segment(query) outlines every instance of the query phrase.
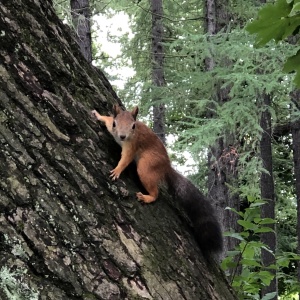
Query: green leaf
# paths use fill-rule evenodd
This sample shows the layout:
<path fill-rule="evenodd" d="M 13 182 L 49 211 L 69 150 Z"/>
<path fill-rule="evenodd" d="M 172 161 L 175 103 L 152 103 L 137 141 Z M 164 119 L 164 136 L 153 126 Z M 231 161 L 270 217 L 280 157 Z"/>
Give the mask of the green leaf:
<path fill-rule="evenodd" d="M 230 268 L 234 268 L 237 267 L 237 262 L 235 262 L 231 260 L 223 260 L 221 264 L 222 269 L 225 270 Z"/>
<path fill-rule="evenodd" d="M 268 227 L 262 227 L 256 230 L 253 231 L 256 233 L 261 233 L 274 232 L 274 230 L 272 228 Z"/>
<path fill-rule="evenodd" d="M 260 271 L 259 273 L 258 271 L 258 276 L 261 281 L 267 286 L 269 286 L 271 281 L 274 277 L 274 275 L 268 271 Z"/>
<path fill-rule="evenodd" d="M 287 72 L 291 72 L 295 70 L 299 71 L 300 67 L 300 50 L 298 50 L 296 54 L 288 58 L 284 66 L 283 71 L 289 73 Z"/>
<path fill-rule="evenodd" d="M 248 244 L 249 247 L 256 248 L 260 248 L 265 247 L 265 244 L 259 241 L 250 241 Z"/>
<path fill-rule="evenodd" d="M 273 4 L 267 4 L 259 11 L 258 18 L 246 26 L 246 30 L 253 34 L 256 33 L 256 46 L 263 46 L 268 42 L 273 39 L 277 42 L 281 40 L 285 37 L 286 30 L 290 25 L 290 21 L 288 17 L 293 7 L 292 3 L 289 3 L 285 0 L 278 0 Z"/>
<path fill-rule="evenodd" d="M 281 257 L 276 259 L 278 260 L 276 261 L 278 265 L 279 266 L 284 267 L 288 267 L 290 262 L 290 259 L 287 257 Z"/>
<path fill-rule="evenodd" d="M 287 19 L 288 23 L 285 29 L 285 33 L 283 35 L 281 39 L 282 40 L 287 37 L 293 34 L 298 27 L 299 27 L 300 23 L 300 15 L 298 14 L 294 16 L 289 16 Z"/>
<path fill-rule="evenodd" d="M 243 242 L 244 238 L 238 233 L 232 232 L 224 232 L 224 234 L 222 235 L 226 236 L 238 239 L 238 240 L 242 240 Z"/>
<path fill-rule="evenodd" d="M 265 250 L 271 254 L 274 255 L 273 251 L 265 246 L 260 247 Z"/>
<path fill-rule="evenodd" d="M 253 259 L 253 258 L 255 254 L 255 249 L 251 247 L 246 247 L 244 250 L 243 255 L 243 259 Z"/>
<path fill-rule="evenodd" d="M 228 257 L 232 257 L 237 255 L 240 254 L 240 251 L 236 250 L 231 250 L 233 251 L 227 251 L 227 255 Z"/>
<path fill-rule="evenodd" d="M 251 203 L 249 207 L 251 208 L 261 206 L 265 204 L 265 202 L 254 202 L 256 203 Z"/>
<path fill-rule="evenodd" d="M 253 230 L 257 229 L 257 225 L 248 221 L 242 220 L 238 220 L 237 222 L 247 230 Z"/>
<path fill-rule="evenodd" d="M 241 262 L 243 266 L 252 266 L 261 267 L 261 263 L 260 265 L 256 260 L 252 259 L 245 259 L 247 258 L 243 259 L 242 258 Z"/>
<path fill-rule="evenodd" d="M 293 56 L 289 57 L 284 65 L 283 70 L 285 72 L 290 73 L 288 72 L 296 71 L 296 75 L 294 79 L 295 84 L 299 87 L 300 87 L 300 50 L 298 50 L 296 54 Z"/>
<path fill-rule="evenodd" d="M 262 219 L 257 223 L 262 224 L 274 224 L 276 221 L 274 219 L 270 218 L 264 218 Z"/>
<path fill-rule="evenodd" d="M 276 296 L 277 292 L 271 292 L 273 293 L 268 293 L 261 298 L 261 300 L 268 300 L 272 299 Z"/>
<path fill-rule="evenodd" d="M 230 207 L 226 207 L 225 210 L 229 210 L 234 212 L 242 217 L 244 216 L 244 213 L 240 211 L 238 211 L 235 209 Z"/>
<path fill-rule="evenodd" d="M 294 15 L 298 13 L 300 10 L 300 2 L 296 3 L 295 3 L 290 13 L 290 15 Z"/>

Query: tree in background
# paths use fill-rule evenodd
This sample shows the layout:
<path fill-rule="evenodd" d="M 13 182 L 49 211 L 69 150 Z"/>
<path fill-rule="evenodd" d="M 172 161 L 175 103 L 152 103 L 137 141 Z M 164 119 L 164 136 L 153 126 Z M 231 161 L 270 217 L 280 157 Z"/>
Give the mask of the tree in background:
<path fill-rule="evenodd" d="M 152 101 L 153 105 L 153 130 L 158 136 L 164 144 L 166 144 L 165 129 L 165 105 L 159 95 L 160 93 L 160 87 L 163 87 L 165 85 L 164 72 L 164 55 L 163 38 L 164 34 L 163 19 L 163 9 L 162 0 L 151 0 L 152 36 L 151 35 L 152 45 L 152 67 L 153 97 Z"/>
<path fill-rule="evenodd" d="M 80 47 L 81 51 L 88 62 L 91 63 L 92 61 L 92 51 L 91 28 L 91 19 L 90 21 L 91 16 L 89 0 L 70 0 L 71 13 L 73 26 L 76 30 L 76 35 L 78 43 Z"/>
<path fill-rule="evenodd" d="M 237 171 L 236 167 L 238 162 L 238 156 L 234 139 L 234 134 L 228 131 L 224 130 L 223 136 L 216 137 L 215 143 L 210 145 L 208 155 L 208 197 L 214 204 L 217 210 L 217 214 L 223 226 L 224 231 L 231 231 L 238 232 L 239 229 L 237 221 L 239 217 L 230 210 L 224 210 L 227 206 L 239 211 L 240 205 L 240 200 L 238 194 L 230 192 L 229 185 L 233 186 L 237 179 Z M 231 16 L 229 2 L 225 0 L 221 1 L 208 0 L 204 2 L 204 26 L 205 30 L 204 33 L 207 37 L 208 41 L 222 31 L 227 31 Z M 224 82 L 221 78 L 214 81 L 214 90 L 211 96 L 212 101 L 208 107 L 207 116 L 208 119 L 216 119 L 216 107 L 222 107 L 226 102 L 230 101 L 230 85 L 225 87 L 222 86 Z M 215 68 L 218 64 L 216 60 L 212 42 L 211 48 L 205 61 L 205 70 L 211 73 L 215 72 Z M 229 251 L 234 250 L 238 240 L 230 237 L 225 237 L 224 250 L 224 256 Z M 226 54 L 221 59 L 224 61 L 223 65 L 229 68 L 231 63 Z"/>
<path fill-rule="evenodd" d="M 300 254 L 300 118 L 298 117 L 292 122 L 291 127 L 291 128 L 293 143 L 293 153 L 294 169 L 295 183 L 295 187 L 297 202 L 297 235 L 298 239 L 297 252 L 299 256 Z M 300 91 L 299 89 L 295 91 L 291 94 L 291 96 L 292 100 L 295 105 L 295 108 L 298 114 L 300 113 Z M 297 271 L 298 281 L 300 284 L 300 259 L 298 262 L 298 269 Z"/>
<path fill-rule="evenodd" d="M 264 171 L 261 172 L 260 179 L 261 199 L 267 202 L 262 206 L 262 210 L 261 214 L 263 219 L 269 218 L 270 219 L 275 220 L 275 197 L 273 173 L 272 150 L 272 128 L 270 108 L 271 108 L 271 96 L 264 94 L 262 97 L 262 110 L 260 124 L 262 130 L 262 134 L 260 142 L 260 154 Z M 278 291 L 278 285 L 276 273 L 276 261 L 275 256 L 277 249 L 277 239 L 274 224 L 271 224 L 272 231 L 261 233 L 261 239 L 262 243 L 269 247 L 266 249 L 262 248 L 262 264 L 275 275 L 270 284 L 262 289 L 262 297 L 269 293 L 275 293 L 275 296 L 271 299 L 277 299 Z"/>

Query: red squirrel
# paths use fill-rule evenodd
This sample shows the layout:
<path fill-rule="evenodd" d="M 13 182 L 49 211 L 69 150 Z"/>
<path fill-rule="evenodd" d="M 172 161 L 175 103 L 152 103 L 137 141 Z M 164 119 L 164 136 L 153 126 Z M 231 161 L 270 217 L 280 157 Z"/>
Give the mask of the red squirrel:
<path fill-rule="evenodd" d="M 136 120 L 138 112 L 138 107 L 135 107 L 131 112 L 122 110 L 119 106 L 114 105 L 113 110 L 113 116 L 102 116 L 95 109 L 91 112 L 98 120 L 104 122 L 108 130 L 115 140 L 122 148 L 121 158 L 117 166 L 111 172 L 110 177 L 114 180 L 118 179 L 123 170 L 134 160 L 136 161 L 138 175 L 144 187 L 149 194 L 145 195 L 140 192 L 136 193 L 138 200 L 146 203 L 150 203 L 156 200 L 158 196 L 160 183 L 166 183 L 174 198 L 179 200 L 193 224 L 196 239 L 201 249 L 206 252 L 222 252 L 223 240 L 220 226 L 214 214 L 213 207 L 201 192 L 186 178 L 173 169 L 168 155 L 166 149 L 161 141 L 151 129 L 141 122 Z"/>

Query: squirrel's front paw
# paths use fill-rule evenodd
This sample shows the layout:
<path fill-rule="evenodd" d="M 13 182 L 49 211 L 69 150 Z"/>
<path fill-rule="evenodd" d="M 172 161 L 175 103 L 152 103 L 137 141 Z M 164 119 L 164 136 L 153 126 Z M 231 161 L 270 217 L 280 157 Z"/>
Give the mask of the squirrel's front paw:
<path fill-rule="evenodd" d="M 92 117 L 95 117 L 97 120 L 102 121 L 102 117 L 96 110 L 92 110 L 91 113 Z"/>
<path fill-rule="evenodd" d="M 118 179 L 121 173 L 121 171 L 120 171 L 116 168 L 110 171 L 110 174 L 111 172 L 110 177 L 113 179 L 111 180 L 115 180 Z"/>

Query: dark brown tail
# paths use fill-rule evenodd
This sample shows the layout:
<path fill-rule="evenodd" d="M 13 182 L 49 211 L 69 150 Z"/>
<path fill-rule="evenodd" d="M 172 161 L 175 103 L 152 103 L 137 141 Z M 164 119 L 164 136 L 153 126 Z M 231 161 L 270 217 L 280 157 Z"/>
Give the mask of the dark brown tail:
<path fill-rule="evenodd" d="M 175 198 L 179 200 L 181 205 L 185 210 L 193 225 L 195 238 L 202 251 L 206 253 L 217 253 L 222 251 L 223 247 L 223 239 L 221 229 L 218 221 L 214 214 L 213 207 L 203 194 L 186 178 L 173 169 L 167 176 L 166 180 L 170 191 Z"/>

